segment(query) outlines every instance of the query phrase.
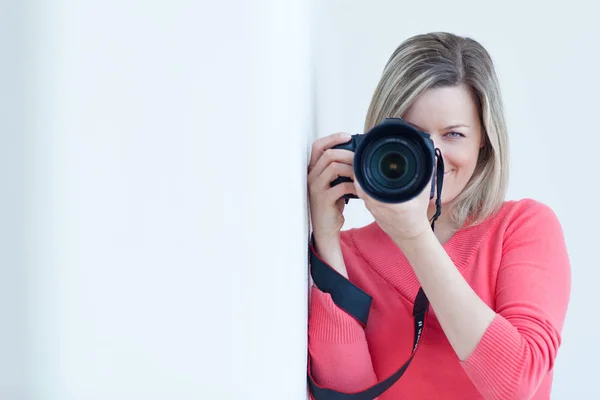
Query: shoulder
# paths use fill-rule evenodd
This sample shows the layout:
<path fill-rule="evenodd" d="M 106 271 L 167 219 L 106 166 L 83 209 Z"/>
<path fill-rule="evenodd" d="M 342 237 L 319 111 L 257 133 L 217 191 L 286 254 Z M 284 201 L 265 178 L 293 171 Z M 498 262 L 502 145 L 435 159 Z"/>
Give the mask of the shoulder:
<path fill-rule="evenodd" d="M 543 202 L 529 198 L 524 199 L 504 201 L 497 211 L 478 225 L 462 227 L 465 236 L 470 238 L 472 242 L 486 242 L 490 241 L 496 243 L 500 242 L 506 245 L 512 243 L 521 243 L 523 239 L 527 238 L 539 241 L 551 241 L 555 243 L 564 241 L 562 227 L 556 214 L 552 208 Z"/>
<path fill-rule="evenodd" d="M 554 215 L 553 209 L 546 204 L 540 201 L 530 198 L 522 198 L 524 199 L 505 201 L 502 207 L 506 212 L 510 212 L 512 216 L 513 215 L 517 216 L 530 214 L 534 213 L 541 213 L 547 216 Z"/>
<path fill-rule="evenodd" d="M 552 231 L 559 231 L 562 235 L 562 229 L 558 217 L 552 208 L 546 204 L 537 200 L 529 198 L 509 201 L 504 202 L 498 213 L 494 217 L 505 232 L 510 235 L 512 233 L 528 231 L 534 232 L 535 231 L 545 232 Z"/>
<path fill-rule="evenodd" d="M 568 254 L 562 226 L 554 210 L 545 203 L 529 198 L 519 200 L 505 202 L 498 213 L 493 218 L 498 221 L 492 235 L 502 243 L 501 249 L 503 257 L 517 254 L 533 259 L 544 258 L 549 266 L 557 262 L 563 265 L 568 265 Z"/>
<path fill-rule="evenodd" d="M 355 249 L 357 244 L 366 245 L 368 246 L 381 243 L 389 239 L 385 233 L 380 229 L 376 222 L 373 222 L 362 227 L 341 231 L 341 238 L 342 246 L 348 249 Z"/>

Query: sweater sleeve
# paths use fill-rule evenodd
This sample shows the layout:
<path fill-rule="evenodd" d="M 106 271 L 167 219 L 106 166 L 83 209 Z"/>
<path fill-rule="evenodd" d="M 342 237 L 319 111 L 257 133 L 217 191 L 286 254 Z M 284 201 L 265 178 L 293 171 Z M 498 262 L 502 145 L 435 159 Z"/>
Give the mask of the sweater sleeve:
<path fill-rule="evenodd" d="M 346 393 L 358 392 L 368 388 L 377 383 L 377 378 L 373 368 L 364 329 L 361 323 L 334 303 L 330 294 L 323 292 L 314 285 L 311 290 L 311 300 L 308 321 L 308 349 L 310 357 L 310 374 L 317 385 Z M 348 270 L 351 277 L 352 267 L 346 253 L 345 257 Z M 343 250 L 352 253 L 352 249 L 342 244 Z"/>
<path fill-rule="evenodd" d="M 509 225 L 504 235 L 501 264 L 498 273 L 495 299 L 496 303 L 496 316 L 473 352 L 461 365 L 484 398 L 490 400 L 530 399 L 553 366 L 561 341 L 561 334 L 570 295 L 570 265 L 562 229 L 556 216 L 550 208 L 540 203 L 530 201 Z"/>
<path fill-rule="evenodd" d="M 351 316 L 335 305 L 330 295 L 313 286 L 308 330 L 309 334 L 308 348 L 311 359 L 311 373 L 315 381 L 319 386 L 326 387 L 339 391 L 349 393 L 363 390 L 377 383 L 377 379 L 373 369 L 364 330 L 361 324 Z"/>

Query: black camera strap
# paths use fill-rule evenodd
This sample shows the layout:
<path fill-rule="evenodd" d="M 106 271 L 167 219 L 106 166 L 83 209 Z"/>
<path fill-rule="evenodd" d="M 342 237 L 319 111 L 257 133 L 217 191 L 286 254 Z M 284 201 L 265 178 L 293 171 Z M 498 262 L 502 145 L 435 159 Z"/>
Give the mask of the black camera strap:
<path fill-rule="evenodd" d="M 431 222 L 432 231 L 434 230 L 435 222 L 441 214 L 441 207 L 442 209 L 441 201 L 443 182 L 444 173 L 445 167 L 441 151 L 436 147 L 435 152 L 437 159 L 437 163 L 435 179 L 434 179 L 432 185 L 435 184 L 437 189 L 436 204 L 436 211 L 430 222 Z"/>
<path fill-rule="evenodd" d="M 367 294 L 320 259 L 314 248 L 314 237 L 311 237 L 310 252 L 311 275 L 315 284 L 322 292 L 330 294 L 334 303 L 340 308 L 355 318 L 365 328 L 367 323 L 372 301 L 372 297 Z M 414 337 L 412 351 L 408 360 L 394 373 L 382 381 L 363 391 L 351 393 L 344 393 L 317 385 L 311 374 L 311 365 L 310 354 L 308 361 L 308 384 L 313 400 L 373 400 L 383 393 L 399 380 L 406 370 L 414 357 L 421 339 L 429 306 L 429 302 L 422 288 L 419 288 L 413 306 L 414 330 Z M 436 175 L 433 180 L 437 190 L 436 207 L 436 212 L 431 221 L 432 231 L 434 228 L 435 222 L 441 213 L 441 194 L 443 181 L 444 165 L 440 150 L 436 149 L 437 162 Z"/>

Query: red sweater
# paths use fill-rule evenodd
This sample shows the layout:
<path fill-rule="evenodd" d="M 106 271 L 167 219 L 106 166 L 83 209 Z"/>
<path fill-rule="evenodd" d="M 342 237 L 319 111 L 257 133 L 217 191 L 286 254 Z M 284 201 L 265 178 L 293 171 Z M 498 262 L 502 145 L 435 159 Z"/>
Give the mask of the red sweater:
<path fill-rule="evenodd" d="M 403 399 L 441 399 L 548 400 L 550 396 L 554 363 L 561 340 L 561 333 L 570 294 L 570 265 L 561 226 L 552 210 L 539 202 L 527 200 L 505 202 L 500 211 L 479 225 L 461 229 L 443 246 L 463 276 L 478 295 L 496 312 L 496 317 L 469 358 L 462 363 L 451 347 L 430 306 L 421 342 L 414 359 L 401 379 L 378 399 L 382 400 Z M 398 369 L 409 357 L 414 336 L 412 304 L 420 285 L 410 265 L 400 250 L 375 222 L 362 228 L 342 231 L 342 249 L 350 281 L 373 297 L 369 319 L 366 328 L 334 304 L 330 296 L 313 286 L 309 319 L 309 351 L 312 358 L 312 375 L 318 385 L 345 392 L 361 391 L 386 378 Z"/>

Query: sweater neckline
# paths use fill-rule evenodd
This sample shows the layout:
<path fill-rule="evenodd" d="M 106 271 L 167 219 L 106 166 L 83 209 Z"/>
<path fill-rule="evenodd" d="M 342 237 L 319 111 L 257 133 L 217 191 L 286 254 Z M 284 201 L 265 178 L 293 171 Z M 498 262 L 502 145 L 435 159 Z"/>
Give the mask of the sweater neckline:
<path fill-rule="evenodd" d="M 375 221 L 363 228 L 353 232 L 352 239 L 353 245 L 370 266 L 374 270 L 385 280 L 413 301 L 416 294 L 421 286 L 410 264 L 402 251 L 396 244 L 379 226 Z M 471 256 L 476 250 L 475 242 L 481 240 L 487 229 L 484 227 L 489 226 L 489 221 L 475 226 L 466 226 L 466 223 L 449 238 L 442 246 L 452 260 L 459 271 L 464 271 L 470 264 Z"/>

